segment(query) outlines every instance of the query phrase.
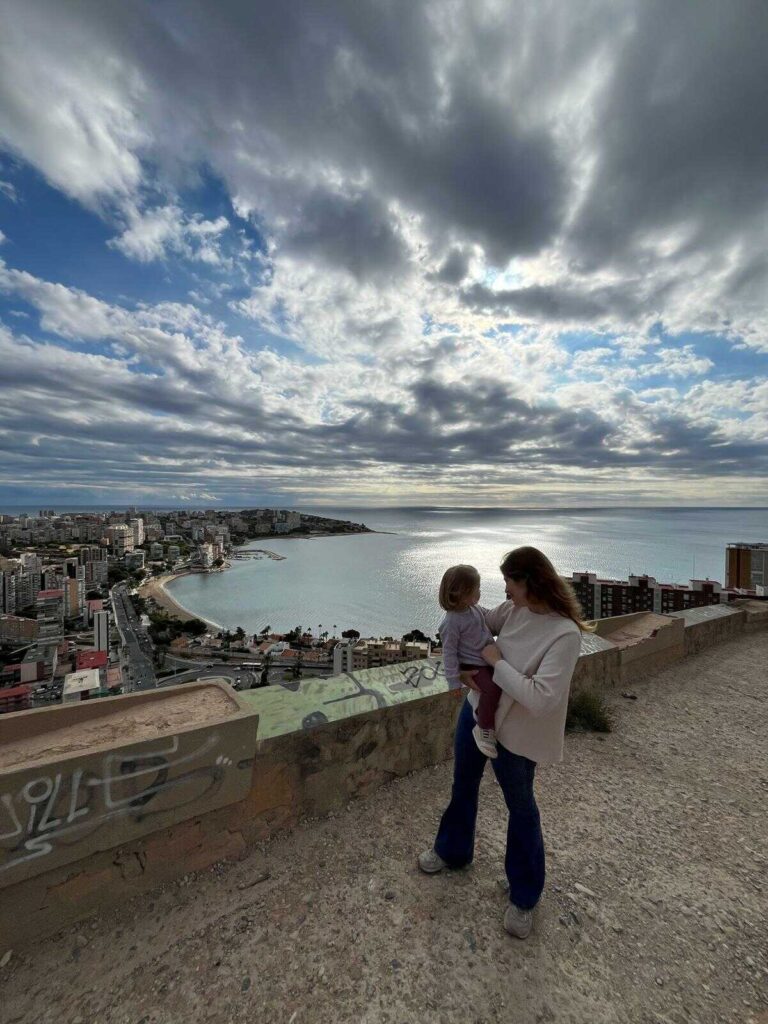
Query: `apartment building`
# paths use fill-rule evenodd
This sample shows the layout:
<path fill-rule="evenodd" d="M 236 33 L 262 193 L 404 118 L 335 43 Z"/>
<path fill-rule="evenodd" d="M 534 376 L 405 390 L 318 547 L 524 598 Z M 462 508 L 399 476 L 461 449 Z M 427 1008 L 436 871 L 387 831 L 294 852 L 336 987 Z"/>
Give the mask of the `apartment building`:
<path fill-rule="evenodd" d="M 642 611 L 664 614 L 696 607 L 725 603 L 744 595 L 722 587 L 719 582 L 708 580 L 691 580 L 689 585 L 660 583 L 652 576 L 630 576 L 627 581 L 600 579 L 595 573 L 583 572 L 574 572 L 571 578 L 562 577 L 570 584 L 579 600 L 585 619 L 592 620 Z"/>
<path fill-rule="evenodd" d="M 768 550 L 768 543 L 758 543 L 737 542 L 726 545 L 726 586 L 730 588 L 756 589 L 760 587 L 768 594 Z"/>

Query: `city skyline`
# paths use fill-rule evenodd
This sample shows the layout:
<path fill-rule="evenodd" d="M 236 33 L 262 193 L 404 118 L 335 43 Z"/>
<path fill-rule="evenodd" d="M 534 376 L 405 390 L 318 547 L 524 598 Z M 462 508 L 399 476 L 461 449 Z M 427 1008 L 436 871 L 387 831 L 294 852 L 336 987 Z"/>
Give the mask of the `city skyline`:
<path fill-rule="evenodd" d="M 762 52 L 768 9 L 748 0 L 729 6 L 597 1 L 588 5 L 474 2 L 379 5 L 287 2 L 274 9 L 239 2 L 118 6 L 85 1 L 76 5 L 8 3 L 0 53 L 0 370 L 3 392 L 0 506 L 314 507 L 441 506 L 447 507 L 768 506 L 768 206 L 763 128 L 768 70 Z"/>

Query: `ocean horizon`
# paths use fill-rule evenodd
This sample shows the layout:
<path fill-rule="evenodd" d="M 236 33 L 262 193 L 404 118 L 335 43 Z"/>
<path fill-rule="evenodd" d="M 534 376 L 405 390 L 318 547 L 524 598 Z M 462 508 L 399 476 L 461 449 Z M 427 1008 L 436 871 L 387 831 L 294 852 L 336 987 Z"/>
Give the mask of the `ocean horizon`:
<path fill-rule="evenodd" d="M 168 592 L 189 611 L 233 629 L 239 624 L 248 631 L 258 631 L 268 625 L 280 631 L 299 625 L 314 631 L 354 628 L 367 635 L 397 635 L 415 628 L 434 634 L 442 614 L 437 602 L 438 585 L 446 567 L 462 562 L 475 565 L 481 573 L 483 603 L 494 606 L 505 598 L 498 566 L 505 552 L 518 545 L 531 544 L 544 551 L 564 576 L 576 571 L 591 571 L 606 579 L 648 573 L 663 582 L 685 583 L 696 577 L 724 582 L 725 544 L 736 541 L 768 542 L 768 508 L 719 506 L 632 508 L 616 506 L 530 509 L 473 508 L 446 506 L 297 506 L 297 510 L 364 523 L 377 533 L 303 539 L 272 537 L 254 540 L 245 547 L 268 549 L 284 557 L 278 561 L 267 559 L 237 561 L 223 574 L 186 576 L 168 584 Z"/>

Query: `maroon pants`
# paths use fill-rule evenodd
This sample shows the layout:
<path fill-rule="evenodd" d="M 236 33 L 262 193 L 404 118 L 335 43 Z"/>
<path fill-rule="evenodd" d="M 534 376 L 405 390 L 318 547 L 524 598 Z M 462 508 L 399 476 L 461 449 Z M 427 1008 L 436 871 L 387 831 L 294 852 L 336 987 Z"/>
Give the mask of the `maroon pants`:
<path fill-rule="evenodd" d="M 494 683 L 492 669 L 488 666 L 481 666 L 464 663 L 460 665 L 461 671 L 469 671 L 474 673 L 473 679 L 476 685 L 480 687 L 479 703 L 476 712 L 477 722 L 481 729 L 495 729 L 495 716 L 502 690 Z"/>

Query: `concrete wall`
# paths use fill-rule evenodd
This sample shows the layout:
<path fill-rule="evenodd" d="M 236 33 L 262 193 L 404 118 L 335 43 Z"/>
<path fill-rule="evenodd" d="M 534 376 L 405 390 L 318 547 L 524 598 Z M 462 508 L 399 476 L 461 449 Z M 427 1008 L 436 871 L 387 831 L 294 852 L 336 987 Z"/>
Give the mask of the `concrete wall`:
<path fill-rule="evenodd" d="M 247 796 L 238 802 L 206 813 L 196 813 L 175 825 L 123 843 L 113 849 L 96 851 L 79 861 L 29 877 L 3 890 L 0 902 L 0 948 L 15 947 L 51 933 L 97 910 L 101 911 L 185 873 L 200 870 L 220 860 L 241 858 L 250 846 L 295 823 L 302 817 L 324 815 L 364 796 L 394 778 L 445 760 L 450 756 L 455 721 L 462 698 L 462 690 L 452 690 L 418 701 L 405 703 L 258 742 Z"/>
<path fill-rule="evenodd" d="M 52 862 L 3 889 L 0 901 L 0 948 L 17 947 L 185 873 L 203 869 L 220 860 L 242 857 L 251 845 L 295 824 L 301 817 L 324 815 L 370 793 L 389 780 L 450 758 L 455 721 L 464 691 L 437 688 L 447 686 L 436 665 L 419 665 L 368 671 L 335 682 L 322 705 L 311 685 L 307 695 L 294 694 L 295 706 L 282 707 L 278 727 L 265 728 L 266 737 L 256 741 L 246 794 L 235 802 L 212 809 L 197 800 L 171 810 L 177 815 L 172 824 L 154 822 L 151 833 L 125 835 L 107 850 L 102 842 L 71 863 Z M 629 647 L 634 655 L 622 663 L 622 651 L 603 636 L 591 634 L 583 636 L 582 653 L 573 678 L 572 693 L 585 688 L 608 689 L 626 681 L 628 668 L 643 676 L 677 658 L 681 629 L 686 652 L 734 635 L 734 629 L 743 628 L 746 613 L 730 610 L 728 615 L 673 617 L 663 643 Z M 316 705 L 348 711 L 347 716 L 324 722 L 316 715 Z M 350 689 L 348 702 L 339 702 L 338 687 Z M 610 633 L 612 623 L 603 619 L 603 628 Z M 758 620 L 768 625 L 768 615 Z"/>
<path fill-rule="evenodd" d="M 611 689 L 621 682 L 621 669 L 620 652 L 616 646 L 595 633 L 582 634 L 581 654 L 572 678 L 571 695 L 587 690 L 602 690 Z"/>
<path fill-rule="evenodd" d="M 743 610 L 724 605 L 716 605 L 672 613 L 671 616 L 682 622 L 684 626 L 685 655 L 694 654 L 711 646 L 734 638 L 744 631 L 746 615 Z"/>
<path fill-rule="evenodd" d="M 622 686 L 639 681 L 685 657 L 684 628 L 683 623 L 672 617 L 650 612 L 639 612 L 598 620 L 596 634 L 607 642 L 614 643 L 618 649 L 620 666 L 620 677 Z M 628 639 L 634 633 L 640 636 L 638 640 Z M 645 627 L 649 635 L 642 636 Z"/>
<path fill-rule="evenodd" d="M 258 718 L 227 685 L 206 683 L 169 688 L 158 693 L 141 693 L 25 712 L 0 719 L 0 890 L 13 883 L 124 844 L 188 818 L 191 812 L 201 814 L 242 799 L 250 791 Z"/>

